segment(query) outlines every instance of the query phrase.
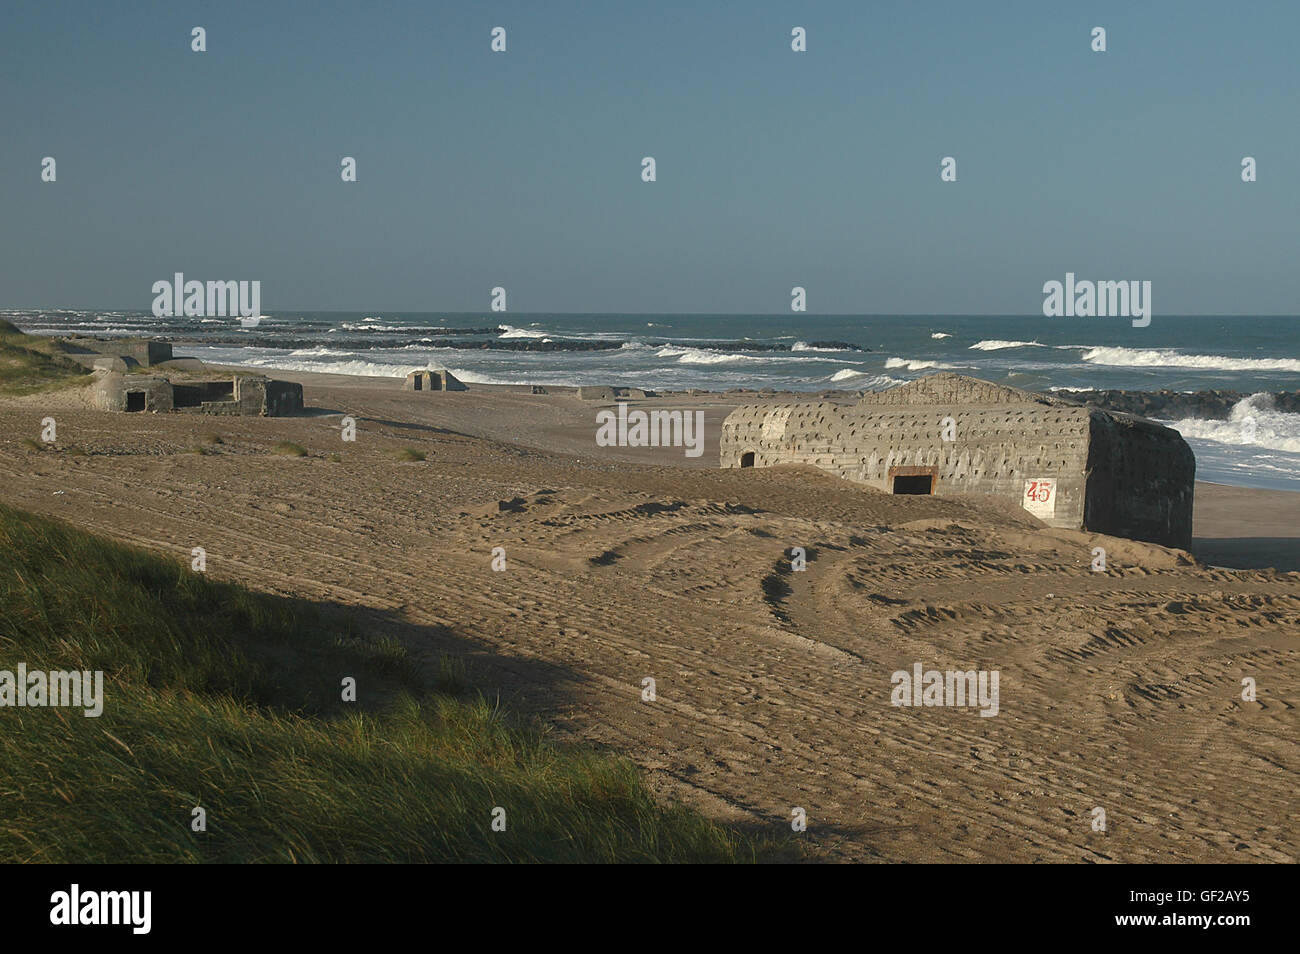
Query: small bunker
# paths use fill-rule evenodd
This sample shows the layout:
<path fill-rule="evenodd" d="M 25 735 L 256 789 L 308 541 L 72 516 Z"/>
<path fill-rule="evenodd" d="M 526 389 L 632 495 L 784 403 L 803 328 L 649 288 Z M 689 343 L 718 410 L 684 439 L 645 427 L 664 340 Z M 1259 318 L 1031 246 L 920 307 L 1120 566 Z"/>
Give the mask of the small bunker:
<path fill-rule="evenodd" d="M 633 387 L 613 386 L 580 386 L 577 390 L 577 397 L 582 400 L 588 400 L 611 401 L 625 399 L 640 399 L 655 396 L 655 392 Z"/>
<path fill-rule="evenodd" d="M 403 389 L 414 391 L 464 391 L 468 390 L 467 386 L 456 378 L 451 372 L 444 369 L 424 369 L 410 372 L 406 376 Z"/>
<path fill-rule="evenodd" d="M 302 386 L 297 383 L 272 380 L 260 375 L 236 375 L 220 378 L 175 378 L 101 371 L 91 390 L 91 403 L 98 409 L 125 412 L 168 412 L 262 416 L 285 416 L 301 412 L 303 408 Z"/>
<path fill-rule="evenodd" d="M 82 336 L 73 336 L 56 340 L 63 353 L 87 367 L 93 367 L 97 359 L 107 357 L 122 359 L 128 367 L 139 366 L 148 367 L 173 360 L 172 344 L 166 342 L 144 339 L 104 339 Z"/>
<path fill-rule="evenodd" d="M 984 493 L 1012 500 L 1050 526 L 1086 530 L 1184 548 L 1190 546 L 1195 467 L 1193 452 L 1177 431 L 1138 417 L 1103 410 L 955 374 L 941 372 L 886 391 L 865 394 L 854 408 L 822 402 L 738 407 L 724 420 L 721 438 L 721 467 L 736 468 L 801 462 L 893 494 Z"/>

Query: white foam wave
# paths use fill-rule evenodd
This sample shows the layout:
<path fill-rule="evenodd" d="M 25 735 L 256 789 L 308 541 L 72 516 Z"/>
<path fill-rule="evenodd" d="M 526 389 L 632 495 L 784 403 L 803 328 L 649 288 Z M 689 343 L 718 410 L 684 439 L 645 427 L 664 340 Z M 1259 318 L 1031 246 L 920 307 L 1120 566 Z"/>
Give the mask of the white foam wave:
<path fill-rule="evenodd" d="M 498 336 L 502 339 L 524 338 L 533 339 L 540 339 L 546 336 L 546 332 L 520 328 L 508 325 L 500 325 L 506 330 Z"/>
<path fill-rule="evenodd" d="M 997 339 L 985 339 L 970 346 L 969 350 L 992 351 L 1028 347 L 1048 347 L 1036 341 L 1012 341 Z"/>
<path fill-rule="evenodd" d="M 951 333 L 938 332 L 934 332 L 936 333 L 931 333 L 930 337 L 933 339 L 942 339 L 954 337 Z"/>
<path fill-rule="evenodd" d="M 390 377 L 404 377 L 409 371 L 425 369 L 425 365 L 399 365 L 359 360 L 339 361 L 293 358 L 287 355 L 281 356 L 259 357 L 248 357 L 242 360 L 224 360 L 217 363 L 256 367 L 265 369 L 338 374 L 354 376 Z"/>
<path fill-rule="evenodd" d="M 1227 420 L 1184 419 L 1170 424 L 1186 438 L 1197 438 L 1231 445 L 1300 453 L 1300 415 L 1276 410 L 1272 396 L 1266 393 L 1257 393 L 1240 401 L 1233 407 Z"/>
<path fill-rule="evenodd" d="M 357 332 L 402 332 L 435 331 L 447 330 L 445 325 L 405 325 L 375 324 L 344 322 L 340 325 L 343 330 Z M 373 319 L 365 319 L 366 323 Z"/>
<path fill-rule="evenodd" d="M 856 390 L 882 390 L 905 383 L 905 380 L 886 375 L 846 368 L 839 371 L 825 379 L 831 383 L 842 384 Z"/>
<path fill-rule="evenodd" d="M 753 362 L 760 359 L 747 355 L 722 352 L 712 352 L 690 347 L 679 348 L 667 346 L 656 352 L 656 357 L 667 358 L 676 357 L 679 364 L 707 365 L 727 364 Z"/>
<path fill-rule="evenodd" d="M 848 348 L 838 348 L 814 347 L 803 341 L 796 341 L 791 347 L 792 352 L 808 351 L 817 352 L 847 352 L 853 350 Z"/>
<path fill-rule="evenodd" d="M 909 371 L 916 371 L 932 369 L 945 369 L 952 366 L 937 361 L 908 359 L 896 357 L 891 357 L 885 363 L 885 369 L 899 369 L 904 368 Z"/>
<path fill-rule="evenodd" d="M 312 348 L 292 350 L 288 354 L 293 357 L 353 357 L 356 353 L 352 351 L 338 350 L 331 349 L 323 346 L 317 346 Z"/>
<path fill-rule="evenodd" d="M 1168 349 L 1134 349 L 1119 347 L 1096 347 L 1085 352 L 1082 357 L 1084 361 L 1100 365 L 1134 367 L 1177 367 L 1216 370 L 1241 371 L 1286 371 L 1300 373 L 1300 359 L 1288 358 L 1235 358 L 1219 355 L 1182 354 Z"/>

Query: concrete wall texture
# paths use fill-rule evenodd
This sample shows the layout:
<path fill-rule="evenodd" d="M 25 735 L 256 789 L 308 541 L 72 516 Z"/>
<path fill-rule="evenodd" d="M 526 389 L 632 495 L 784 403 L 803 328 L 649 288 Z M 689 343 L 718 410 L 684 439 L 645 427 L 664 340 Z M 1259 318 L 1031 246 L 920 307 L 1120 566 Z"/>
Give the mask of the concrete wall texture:
<path fill-rule="evenodd" d="M 822 403 L 738 407 L 724 421 L 721 439 L 722 468 L 802 462 L 886 492 L 927 486 L 906 479 L 930 474 L 930 493 L 985 493 L 1014 501 L 1051 526 L 1087 530 L 1185 548 L 1190 545 L 1195 463 L 1191 450 L 1176 431 L 1153 423 L 948 373 L 932 375 L 885 392 L 866 394 L 855 408 Z"/>

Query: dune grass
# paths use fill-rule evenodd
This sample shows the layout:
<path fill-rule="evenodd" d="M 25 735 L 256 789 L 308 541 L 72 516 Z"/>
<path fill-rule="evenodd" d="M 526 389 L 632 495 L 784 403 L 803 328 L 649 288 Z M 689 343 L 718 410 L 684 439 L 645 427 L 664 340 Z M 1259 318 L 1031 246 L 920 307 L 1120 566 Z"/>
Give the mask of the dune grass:
<path fill-rule="evenodd" d="M 396 455 L 396 459 L 400 462 L 424 462 L 427 458 L 427 454 L 417 449 L 408 447 L 403 449 Z"/>
<path fill-rule="evenodd" d="M 296 443 L 287 441 L 280 441 L 272 447 L 272 453 L 283 456 L 304 457 L 308 455 L 308 451 L 302 446 Z"/>
<path fill-rule="evenodd" d="M 22 395 L 49 391 L 90 380 L 88 371 L 64 355 L 51 339 L 38 335 L 27 335 L 9 321 L 0 320 L 0 394 Z"/>
<path fill-rule="evenodd" d="M 211 580 L 178 563 L 87 534 L 58 521 L 0 507 L 0 670 L 104 670 L 103 715 L 91 719 L 75 708 L 0 708 L 0 862 L 116 862 L 745 861 L 788 858 L 788 843 L 751 838 L 684 809 L 658 804 L 627 759 L 551 743 L 540 727 L 511 718 L 469 690 L 461 662 L 446 656 L 431 689 L 425 689 L 397 643 L 367 636 L 337 612 Z M 356 679 L 357 703 L 341 700 L 344 677 Z M 193 808 L 206 811 L 207 831 L 191 831 Z M 506 831 L 492 831 L 492 811 L 504 808 Z"/>

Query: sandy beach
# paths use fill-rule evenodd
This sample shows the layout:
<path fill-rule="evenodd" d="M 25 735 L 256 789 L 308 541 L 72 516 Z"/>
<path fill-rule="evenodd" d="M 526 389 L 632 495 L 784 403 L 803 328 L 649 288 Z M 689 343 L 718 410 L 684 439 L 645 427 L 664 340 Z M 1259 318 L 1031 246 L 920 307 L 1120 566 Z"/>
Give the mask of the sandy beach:
<path fill-rule="evenodd" d="M 594 440 L 596 403 L 580 401 L 572 390 L 473 385 L 466 393 L 404 393 L 398 379 L 282 372 L 275 376 L 303 383 L 310 414 L 287 419 L 113 413 L 88 410 L 77 391 L 0 400 L 0 500 L 188 561 L 192 547 L 204 547 L 211 576 L 343 607 L 404 641 L 419 660 L 447 650 L 465 656 L 474 683 L 554 726 L 557 735 L 624 751 L 649 772 L 657 790 L 720 818 L 788 830 L 792 808 L 805 808 L 813 853 L 824 860 L 1062 862 L 1296 862 L 1295 785 L 1300 762 L 1300 494 L 1197 483 L 1192 552 L 1044 527 L 1026 512 L 979 497 L 893 497 L 802 467 L 718 470 L 719 423 L 736 404 L 769 401 L 754 394 L 670 395 L 633 404 L 705 410 L 705 453 L 690 459 L 678 448 L 598 448 Z M 1000 671 L 1000 712 L 891 706 L 891 674 L 920 662 L 927 668 Z M 47 415 L 57 419 L 59 450 L 23 448 Z M 306 458 L 271 454 L 279 440 L 302 444 Z M 791 572 L 789 549 L 806 548 L 807 571 Z M 356 442 L 340 439 L 342 416 L 356 419 Z M 1089 568 L 1093 547 L 1106 548 L 1106 572 Z M 1245 677 L 1257 682 L 1258 702 L 1240 698 Z M 398 462 L 404 447 L 425 453 L 426 461 Z M 1106 810 L 1107 831 L 1091 828 L 1096 807 Z M 495 547 L 505 548 L 506 570 L 491 569 Z M 644 679 L 655 679 L 656 701 L 642 701 Z"/>

